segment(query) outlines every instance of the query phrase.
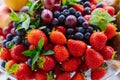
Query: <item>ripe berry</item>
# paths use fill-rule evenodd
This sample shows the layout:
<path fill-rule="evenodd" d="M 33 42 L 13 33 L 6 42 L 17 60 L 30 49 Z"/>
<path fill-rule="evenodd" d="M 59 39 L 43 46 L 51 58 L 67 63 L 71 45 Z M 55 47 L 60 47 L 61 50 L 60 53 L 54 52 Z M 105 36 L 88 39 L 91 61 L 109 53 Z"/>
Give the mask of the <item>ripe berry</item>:
<path fill-rule="evenodd" d="M 82 16 L 82 13 L 79 11 L 78 10 L 75 14 L 76 17 Z"/>
<path fill-rule="evenodd" d="M 68 7 L 69 6 L 65 5 L 61 7 L 62 11 L 66 9 L 68 9 Z"/>
<path fill-rule="evenodd" d="M 54 13 L 54 17 L 57 18 L 60 16 L 60 12 L 59 11 L 55 11 Z"/>
<path fill-rule="evenodd" d="M 65 16 L 64 15 L 60 15 L 58 18 L 59 21 L 62 22 L 65 20 Z"/>
<path fill-rule="evenodd" d="M 80 16 L 79 18 L 78 16 L 78 23 L 81 24 L 84 22 L 85 22 L 85 21 L 84 17 Z"/>
<path fill-rule="evenodd" d="M 77 34 L 76 32 L 74 36 L 76 40 L 82 40 L 84 37 L 83 33 L 79 32 L 77 32 Z"/>
<path fill-rule="evenodd" d="M 84 33 L 85 31 L 86 30 L 82 27 L 78 27 L 77 30 L 79 32 Z"/>
<path fill-rule="evenodd" d="M 90 14 L 91 12 L 91 11 L 90 7 L 86 7 L 84 10 L 84 14 Z"/>
<path fill-rule="evenodd" d="M 63 15 L 67 17 L 69 14 L 70 16 L 70 11 L 66 9 L 64 10 L 63 11 Z"/>
<path fill-rule="evenodd" d="M 67 30 L 67 34 L 70 35 L 74 34 L 74 29 L 72 28 L 68 28 Z"/>
<path fill-rule="evenodd" d="M 96 6 L 96 8 L 103 8 L 104 6 L 104 4 L 102 3 L 98 3 Z"/>
<path fill-rule="evenodd" d="M 59 22 L 57 18 L 54 18 L 52 22 L 53 25 L 57 25 Z"/>
<path fill-rule="evenodd" d="M 84 4 L 84 7 L 90 7 L 91 5 L 92 4 L 88 1 L 87 0 Z"/>
<path fill-rule="evenodd" d="M 69 7 L 69 12 L 74 15 L 76 11 L 75 9 L 71 7 L 70 9 Z"/>

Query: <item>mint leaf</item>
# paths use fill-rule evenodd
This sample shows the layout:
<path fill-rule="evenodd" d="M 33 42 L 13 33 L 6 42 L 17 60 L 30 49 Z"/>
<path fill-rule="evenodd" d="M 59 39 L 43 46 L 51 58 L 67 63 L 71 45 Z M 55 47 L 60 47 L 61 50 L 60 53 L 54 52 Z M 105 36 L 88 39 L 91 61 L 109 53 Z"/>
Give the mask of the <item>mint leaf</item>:
<path fill-rule="evenodd" d="M 62 5 L 66 5 L 67 1 L 68 0 L 62 0 Z"/>
<path fill-rule="evenodd" d="M 23 53 L 25 56 L 32 57 L 36 55 L 37 51 L 35 50 L 26 50 L 28 51 L 24 51 Z"/>
<path fill-rule="evenodd" d="M 98 22 L 100 23 L 97 25 L 101 25 L 99 26 L 101 30 L 106 31 L 108 22 L 106 21 L 108 20 L 104 19 Z"/>
<path fill-rule="evenodd" d="M 44 43 L 44 39 L 43 38 L 39 40 L 38 45 L 38 49 L 37 47 L 38 51 L 41 51 L 42 47 L 43 49 Z"/>
<path fill-rule="evenodd" d="M 93 15 L 91 16 L 98 15 L 102 12 L 99 10 L 94 10 L 91 14 Z"/>
<path fill-rule="evenodd" d="M 40 53 L 39 50 L 33 58 L 32 61 L 32 70 L 36 69 L 35 68 L 35 64 L 39 57 Z"/>
<path fill-rule="evenodd" d="M 43 50 L 42 55 L 53 55 L 54 53 L 54 51 L 50 50 L 46 50 L 48 51 L 44 51 Z"/>
<path fill-rule="evenodd" d="M 11 68 L 8 68 L 6 65 L 6 71 L 10 74 L 12 74 L 18 70 L 18 64 L 13 64 Z"/>
<path fill-rule="evenodd" d="M 111 15 L 106 12 L 103 12 L 102 15 L 108 22 L 114 21 L 115 19 L 115 18 L 111 16 Z"/>

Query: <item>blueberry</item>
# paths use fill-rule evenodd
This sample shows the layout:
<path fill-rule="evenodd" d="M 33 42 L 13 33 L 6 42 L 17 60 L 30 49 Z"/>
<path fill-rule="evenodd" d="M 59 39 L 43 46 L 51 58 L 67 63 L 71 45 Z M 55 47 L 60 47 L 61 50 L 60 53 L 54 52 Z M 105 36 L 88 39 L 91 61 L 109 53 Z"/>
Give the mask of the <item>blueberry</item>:
<path fill-rule="evenodd" d="M 66 9 L 63 11 L 63 15 L 66 16 L 70 15 L 70 11 Z"/>
<path fill-rule="evenodd" d="M 74 35 L 67 35 L 67 38 L 70 39 L 74 39 Z"/>
<path fill-rule="evenodd" d="M 59 21 L 62 22 L 65 20 L 65 16 L 64 15 L 60 15 L 58 18 Z"/>
<path fill-rule="evenodd" d="M 83 33 L 79 32 L 78 32 L 76 33 L 75 33 L 74 37 L 76 38 L 74 39 L 81 40 L 85 37 L 84 36 Z"/>
<path fill-rule="evenodd" d="M 55 11 L 54 13 L 54 17 L 57 18 L 60 16 L 60 12 L 59 11 Z"/>
<path fill-rule="evenodd" d="M 84 22 L 82 25 L 82 27 L 86 29 L 86 27 L 87 29 L 89 25 L 88 22 Z"/>
<path fill-rule="evenodd" d="M 72 28 L 68 28 L 67 30 L 67 34 L 70 35 L 74 34 L 74 29 Z"/>
<path fill-rule="evenodd" d="M 53 25 L 57 25 L 58 23 L 58 19 L 56 18 L 54 18 L 52 22 Z"/>
<path fill-rule="evenodd" d="M 88 40 L 89 39 L 91 34 L 88 32 L 86 32 L 84 36 L 86 40 L 87 39 Z"/>
<path fill-rule="evenodd" d="M 84 33 L 85 31 L 86 30 L 82 27 L 78 27 L 77 30 L 79 32 Z"/>
<path fill-rule="evenodd" d="M 19 29 L 21 30 L 17 30 L 16 32 L 18 36 L 25 36 L 25 29 Z"/>
<path fill-rule="evenodd" d="M 75 9 L 71 7 L 70 9 L 69 7 L 69 11 L 71 14 L 75 14 L 76 10 Z"/>
<path fill-rule="evenodd" d="M 62 11 L 66 9 L 68 9 L 68 7 L 69 6 L 65 5 L 61 7 Z"/>
<path fill-rule="evenodd" d="M 6 47 L 6 44 L 7 40 L 3 40 L 2 42 L 2 46 L 5 47 Z"/>
<path fill-rule="evenodd" d="M 12 40 L 13 36 L 12 34 L 7 34 L 6 38 L 7 40 L 8 41 Z"/>
<path fill-rule="evenodd" d="M 92 28 L 94 27 L 88 27 L 86 31 L 87 32 L 88 32 L 92 33 L 94 29 Z"/>
<path fill-rule="evenodd" d="M 91 5 L 92 4 L 88 1 L 87 0 L 84 4 L 84 7 L 90 7 Z"/>
<path fill-rule="evenodd" d="M 50 29 L 48 28 L 43 29 L 43 31 L 48 35 L 50 31 Z"/>
<path fill-rule="evenodd" d="M 91 11 L 90 7 L 86 7 L 84 10 L 84 14 L 90 14 L 91 12 Z"/>
<path fill-rule="evenodd" d="M 27 61 L 28 66 L 31 67 L 32 63 L 32 59 L 30 57 Z"/>
<path fill-rule="evenodd" d="M 6 42 L 6 47 L 9 48 L 10 48 L 10 41 Z"/>
<path fill-rule="evenodd" d="M 5 68 L 6 61 L 2 61 L 1 63 L 1 67 Z"/>
<path fill-rule="evenodd" d="M 25 46 L 29 46 L 31 44 L 27 41 L 29 40 L 25 40 L 24 42 Z"/>
<path fill-rule="evenodd" d="M 12 42 L 17 43 L 17 44 L 21 42 L 22 39 L 21 36 L 17 36 L 13 38 Z"/>
<path fill-rule="evenodd" d="M 102 3 L 98 3 L 96 6 L 96 8 L 103 8 L 104 6 L 104 4 Z"/>
<path fill-rule="evenodd" d="M 84 22 L 85 22 L 85 21 L 84 17 L 80 16 L 79 18 L 78 16 L 78 23 L 81 24 Z"/>
<path fill-rule="evenodd" d="M 80 11 L 77 11 L 75 14 L 76 17 L 78 17 L 82 15 Z"/>

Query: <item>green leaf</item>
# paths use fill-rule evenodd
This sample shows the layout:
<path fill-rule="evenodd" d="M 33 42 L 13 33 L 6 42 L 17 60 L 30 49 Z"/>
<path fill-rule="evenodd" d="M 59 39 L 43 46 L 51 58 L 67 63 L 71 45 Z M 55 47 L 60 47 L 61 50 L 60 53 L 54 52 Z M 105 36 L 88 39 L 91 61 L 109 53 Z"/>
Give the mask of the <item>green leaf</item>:
<path fill-rule="evenodd" d="M 35 68 L 35 64 L 39 57 L 40 53 L 39 50 L 33 58 L 32 61 L 32 70 L 36 69 Z"/>
<path fill-rule="evenodd" d="M 67 1 L 68 0 L 62 0 L 62 5 L 66 5 Z"/>
<path fill-rule="evenodd" d="M 54 51 L 50 50 L 46 50 L 48 51 L 44 51 L 43 50 L 42 55 L 53 55 L 54 53 Z"/>
<path fill-rule="evenodd" d="M 24 51 L 23 54 L 26 56 L 30 57 L 34 57 L 36 55 L 37 51 L 35 50 L 26 50 L 28 51 Z"/>
<path fill-rule="evenodd" d="M 13 64 L 11 68 L 8 68 L 6 65 L 6 71 L 10 74 L 12 74 L 18 70 L 18 64 Z"/>
<path fill-rule="evenodd" d="M 106 12 L 103 12 L 102 15 L 108 22 L 114 21 L 115 19 L 115 18 L 111 16 L 111 15 Z"/>
<path fill-rule="evenodd" d="M 93 15 L 90 19 L 90 22 L 92 25 L 96 25 L 97 26 L 99 22 L 98 16 L 97 15 Z"/>
<path fill-rule="evenodd" d="M 98 24 L 101 30 L 106 31 L 108 22 L 106 21 L 108 20 L 104 19 L 98 22 L 100 23 Z"/>
<path fill-rule="evenodd" d="M 42 26 L 38 29 L 45 29 L 46 27 L 47 26 Z"/>
<path fill-rule="evenodd" d="M 18 15 L 11 9 L 11 13 L 9 14 L 10 16 L 10 20 L 12 21 L 16 21 L 14 22 L 20 21 L 20 19 Z"/>
<path fill-rule="evenodd" d="M 92 12 L 92 16 L 101 14 L 101 11 L 99 10 L 95 10 Z"/>
<path fill-rule="evenodd" d="M 44 43 L 44 39 L 43 38 L 39 40 L 38 45 L 38 49 L 37 47 L 38 51 L 41 51 L 42 47 L 43 49 Z"/>

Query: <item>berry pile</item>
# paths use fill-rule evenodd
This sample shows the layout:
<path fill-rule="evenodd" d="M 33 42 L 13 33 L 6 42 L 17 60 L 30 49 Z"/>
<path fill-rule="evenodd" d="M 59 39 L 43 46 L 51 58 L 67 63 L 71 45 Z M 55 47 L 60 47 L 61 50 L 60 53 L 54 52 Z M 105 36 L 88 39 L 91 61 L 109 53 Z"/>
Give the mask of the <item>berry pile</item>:
<path fill-rule="evenodd" d="M 73 0 L 65 2 L 66 1 L 60 0 L 45 0 L 42 2 L 35 0 L 34 1 L 30 1 L 27 5 L 22 8 L 18 14 L 16 14 L 13 10 L 10 15 L 11 21 L 8 26 L 2 29 L 0 29 L 1 41 L 0 57 L 3 61 L 1 65 L 9 74 L 13 74 L 17 80 L 33 80 L 31 79 L 40 80 L 85 80 L 85 72 L 91 69 L 91 79 L 94 80 L 99 80 L 105 76 L 106 72 L 106 67 L 107 67 L 105 62 L 106 60 L 110 60 L 114 57 L 115 53 L 114 49 L 110 46 L 109 46 L 107 42 L 109 41 L 115 36 L 116 32 L 116 27 L 110 22 L 114 21 L 113 14 L 114 16 L 114 8 L 110 6 L 109 6 L 105 3 L 97 3 L 96 0 L 85 0 L 77 1 Z"/>

